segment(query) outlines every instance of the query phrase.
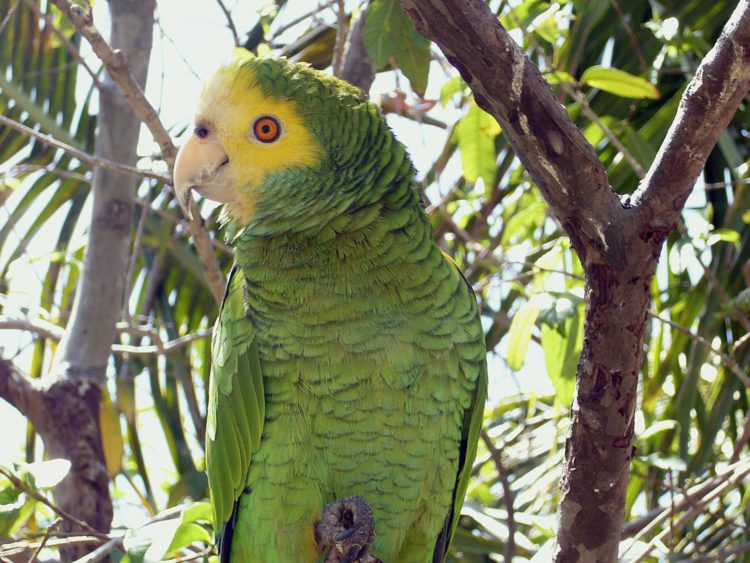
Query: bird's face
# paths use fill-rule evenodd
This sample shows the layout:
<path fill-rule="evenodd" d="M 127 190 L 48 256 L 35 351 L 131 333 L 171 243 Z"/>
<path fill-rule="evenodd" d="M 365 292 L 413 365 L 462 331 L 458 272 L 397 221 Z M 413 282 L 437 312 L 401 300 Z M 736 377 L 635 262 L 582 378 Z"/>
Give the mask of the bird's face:
<path fill-rule="evenodd" d="M 260 198 L 270 196 L 261 187 L 269 177 L 280 171 L 294 169 L 311 170 L 317 167 L 322 157 L 322 148 L 307 126 L 297 103 L 293 99 L 269 93 L 268 88 L 263 88 L 253 65 L 236 61 L 219 70 L 204 88 L 195 117 L 193 132 L 178 153 L 174 169 L 174 186 L 178 201 L 183 210 L 190 215 L 193 188 L 206 198 L 227 204 L 229 216 L 240 225 L 247 225 L 254 217 Z"/>

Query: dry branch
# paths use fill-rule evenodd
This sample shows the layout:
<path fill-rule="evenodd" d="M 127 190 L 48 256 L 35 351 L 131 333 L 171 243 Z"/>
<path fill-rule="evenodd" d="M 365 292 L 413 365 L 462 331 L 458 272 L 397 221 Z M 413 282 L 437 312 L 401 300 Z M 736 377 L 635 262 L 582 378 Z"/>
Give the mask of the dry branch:
<path fill-rule="evenodd" d="M 162 155 L 169 169 L 171 175 L 177 151 L 166 129 L 161 122 L 156 111 L 145 96 L 141 88 L 131 74 L 127 60 L 121 51 L 112 49 L 99 32 L 93 22 L 92 16 L 81 7 L 66 0 L 53 0 L 54 4 L 69 17 L 76 28 L 90 43 L 95 53 L 105 65 L 109 74 L 139 119 L 146 125 L 161 149 Z M 221 301 L 224 291 L 225 281 L 214 255 L 210 236 L 203 224 L 199 214 L 195 213 L 188 223 L 194 239 L 196 250 L 209 286 L 217 304 Z"/>
<path fill-rule="evenodd" d="M 92 155 L 84 151 L 56 139 L 52 136 L 47 134 L 41 133 L 25 125 L 3 115 L 0 115 L 0 124 L 10 128 L 41 141 L 50 146 L 60 149 L 88 166 L 104 168 L 123 173 L 132 176 L 153 179 L 167 184 L 171 183 L 171 179 L 167 176 L 159 173 L 134 167 L 126 164 L 115 162 Z"/>
<path fill-rule="evenodd" d="M 367 4 L 365 4 L 353 18 L 343 50 L 342 59 L 338 76 L 361 89 L 365 94 L 369 93 L 370 87 L 374 79 L 376 69 L 364 46 L 363 35 L 366 20 Z"/>

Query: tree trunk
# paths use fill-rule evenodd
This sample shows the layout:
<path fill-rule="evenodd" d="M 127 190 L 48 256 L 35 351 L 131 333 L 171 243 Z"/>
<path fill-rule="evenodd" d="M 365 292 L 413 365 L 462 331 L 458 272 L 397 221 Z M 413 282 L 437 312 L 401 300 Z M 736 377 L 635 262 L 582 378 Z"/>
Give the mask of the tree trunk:
<path fill-rule="evenodd" d="M 111 347 L 116 337 L 116 324 L 122 308 L 124 283 L 129 255 L 135 180 L 131 177 L 108 169 L 96 168 L 93 179 L 93 208 L 82 274 L 77 290 L 71 318 L 56 353 L 53 369 L 27 415 L 40 433 L 50 456 L 67 458 L 72 464 L 71 471 L 56 489 L 56 502 L 62 509 L 103 532 L 109 532 L 112 518 L 112 506 L 108 487 L 109 483 L 99 427 L 99 414 L 102 394 Z M 127 101 L 108 75 L 100 92 L 95 153 L 97 157 L 129 165 L 136 165 L 136 149 L 140 126 Z M 132 74 L 142 88 L 145 84 L 152 42 L 154 1 L 109 0 L 112 45 L 122 51 L 129 63 Z M 90 545 L 62 550 L 63 561 L 77 559 L 90 550 Z M 81 532 L 74 523 L 65 520 L 60 527 L 63 532 Z"/>

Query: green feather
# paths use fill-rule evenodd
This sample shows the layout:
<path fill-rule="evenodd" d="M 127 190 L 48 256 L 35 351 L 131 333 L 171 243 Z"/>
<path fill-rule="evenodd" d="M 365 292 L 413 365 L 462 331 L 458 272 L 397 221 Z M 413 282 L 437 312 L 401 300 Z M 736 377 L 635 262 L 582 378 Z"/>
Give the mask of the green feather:
<path fill-rule="evenodd" d="M 244 487 L 251 456 L 259 447 L 264 418 L 264 405 L 263 384 L 253 326 L 247 317 L 244 293 L 244 281 L 241 271 L 236 266 L 230 275 L 224 300 L 214 331 L 213 348 L 214 359 L 209 387 L 209 400 L 207 420 L 207 432 L 206 463 L 214 514 L 215 530 L 220 531 L 229 520 L 236 500 Z"/>
<path fill-rule="evenodd" d="M 306 67 L 274 59 L 248 59 L 236 72 L 273 100 L 292 101 L 321 150 L 320 164 L 310 168 L 292 167 L 268 174 L 252 191 L 254 215 L 248 224 L 227 224 L 236 259 L 214 335 L 207 429 L 207 468 L 217 531 L 224 528 L 222 560 L 237 563 L 317 563 L 320 559 L 313 531 L 326 503 L 352 495 L 363 495 L 373 507 L 377 535 L 371 553 L 387 563 L 422 563 L 442 561 L 458 520 L 476 451 L 487 387 L 484 336 L 474 294 L 452 261 L 434 244 L 429 220 L 420 204 L 413 168 L 404 147 L 393 136 L 375 106 L 366 102 L 355 88 Z"/>

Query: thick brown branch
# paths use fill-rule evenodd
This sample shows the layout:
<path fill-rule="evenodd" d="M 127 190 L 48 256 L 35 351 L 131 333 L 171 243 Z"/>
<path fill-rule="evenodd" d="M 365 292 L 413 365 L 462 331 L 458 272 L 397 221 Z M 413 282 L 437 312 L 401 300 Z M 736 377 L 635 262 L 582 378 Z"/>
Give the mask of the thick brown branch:
<path fill-rule="evenodd" d="M 701 63 L 696 74 L 683 95 L 677 114 L 661 147 L 640 188 L 633 194 L 632 203 L 639 208 L 642 224 L 660 227 L 664 237 L 674 229 L 683 206 L 711 151 L 734 115 L 737 108 L 750 87 L 750 0 L 740 0 L 717 42 Z"/>
<path fill-rule="evenodd" d="M 369 92 L 376 70 L 364 46 L 363 35 L 366 20 L 367 4 L 365 4 L 353 18 L 344 49 L 339 77 L 360 88 L 365 94 Z"/>
<path fill-rule="evenodd" d="M 562 223 L 578 249 L 585 244 L 589 253 L 624 252 L 617 243 L 621 236 L 608 228 L 623 211 L 619 199 L 609 187 L 605 171 L 595 152 L 572 122 L 539 71 L 510 37 L 486 4 L 480 0 L 400 0 L 402 7 L 421 33 L 436 42 L 452 65 L 457 68 L 472 90 L 477 103 L 496 118 L 514 149 L 543 194 L 553 213 Z"/>
<path fill-rule="evenodd" d="M 31 379 L 16 368 L 12 362 L 4 358 L 0 358 L 0 397 L 17 409 L 20 413 L 30 420 L 33 424 L 37 424 L 33 418 L 38 411 L 38 406 L 41 399 L 42 391 L 38 381 Z"/>

